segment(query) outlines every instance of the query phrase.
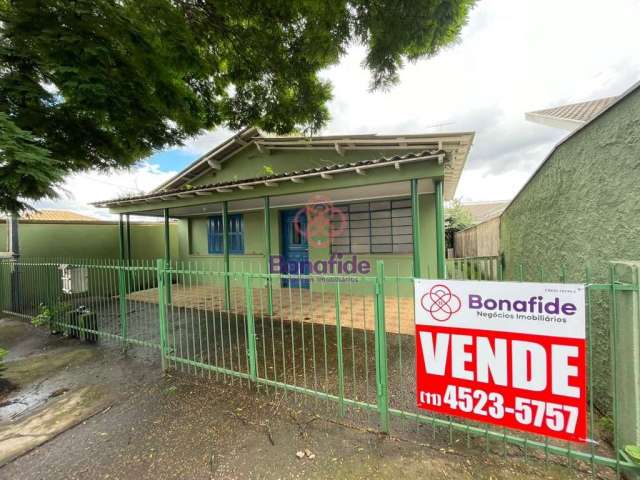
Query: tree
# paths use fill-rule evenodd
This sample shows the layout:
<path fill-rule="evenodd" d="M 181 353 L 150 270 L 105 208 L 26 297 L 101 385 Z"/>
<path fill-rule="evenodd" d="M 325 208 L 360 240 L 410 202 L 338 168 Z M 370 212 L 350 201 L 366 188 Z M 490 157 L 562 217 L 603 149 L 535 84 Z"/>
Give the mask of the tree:
<path fill-rule="evenodd" d="M 372 89 L 387 88 L 398 81 L 398 72 L 404 62 L 432 55 L 456 39 L 475 0 L 119 0 L 0 0 L 0 109 L 17 128 L 30 133 L 40 147 L 48 152 L 51 164 L 67 172 L 128 166 L 158 149 L 177 144 L 205 129 L 223 125 L 234 129 L 249 125 L 282 134 L 297 128 L 308 132 L 318 130 L 328 119 L 327 101 L 331 98 L 331 87 L 318 73 L 338 61 L 349 45 L 357 41 L 367 45 L 366 67 L 372 72 Z M 24 208 L 23 198 L 35 198 L 53 185 L 53 179 L 31 174 L 40 185 L 33 191 L 6 184 L 0 209 Z"/>
<path fill-rule="evenodd" d="M 64 171 L 61 162 L 51 158 L 48 151 L 39 145 L 38 141 L 28 132 L 16 126 L 4 113 L 0 112 L 0 203 L 7 212 L 15 212 L 26 206 L 19 198 L 25 198 L 36 200 L 55 195 L 54 187 L 63 179 Z"/>
<path fill-rule="evenodd" d="M 455 233 L 473 225 L 473 221 L 471 213 L 466 209 L 458 199 L 454 199 L 446 210 L 445 217 L 445 226 L 446 248 L 454 248 L 454 241 Z"/>

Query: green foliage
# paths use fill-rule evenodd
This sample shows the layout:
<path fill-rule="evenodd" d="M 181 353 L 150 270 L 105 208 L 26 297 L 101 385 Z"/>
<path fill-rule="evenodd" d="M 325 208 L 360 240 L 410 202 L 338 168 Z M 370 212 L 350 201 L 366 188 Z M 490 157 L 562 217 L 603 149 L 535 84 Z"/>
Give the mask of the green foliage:
<path fill-rule="evenodd" d="M 263 175 L 268 176 L 274 175 L 274 171 L 272 166 L 270 165 L 263 165 L 262 170 Z"/>
<path fill-rule="evenodd" d="M 446 209 L 445 218 L 445 230 L 446 244 L 447 248 L 453 248 L 454 236 L 456 232 L 472 226 L 473 222 L 471 214 L 461 203 L 458 199 L 452 201 L 448 208 Z"/>
<path fill-rule="evenodd" d="M 166 394 L 169 395 L 175 395 L 177 392 L 177 387 L 175 386 L 169 386 L 165 391 Z"/>
<path fill-rule="evenodd" d="M 5 370 L 4 361 L 3 363 L 4 357 L 8 354 L 8 350 L 4 349 L 5 348 L 0 347 L 0 374 Z"/>
<path fill-rule="evenodd" d="M 636 463 L 640 464 L 640 446 L 636 445 L 627 445 L 624 449 L 628 456 Z"/>
<path fill-rule="evenodd" d="M 66 172 L 128 166 L 156 150 L 175 145 L 203 130 L 225 125 L 233 129 L 250 125 L 281 134 L 296 130 L 312 133 L 328 120 L 327 102 L 331 97 L 331 85 L 318 74 L 339 60 L 351 43 L 362 43 L 368 48 L 365 64 L 372 73 L 371 88 L 386 88 L 398 80 L 398 72 L 404 62 L 431 55 L 456 39 L 475 0 L 328 0 L 324 1 L 240 0 L 25 0 L 0 2 L 0 109 L 16 127 L 30 133 L 49 154 L 48 168 L 30 167 L 30 171 Z M 49 195 L 54 178 L 36 178 L 37 187 L 8 193 L 16 198 L 2 199 L 1 210 L 23 205 L 17 197 L 39 198 L 44 190 Z M 13 159 L 3 166 L 13 169 Z"/>
<path fill-rule="evenodd" d="M 28 132 L 15 125 L 6 114 L 0 111 L 0 210 L 8 212 L 15 212 L 29 207 L 20 199 L 25 198 L 36 200 L 47 197 L 55 196 L 54 186 L 61 180 L 64 173 L 61 163 L 51 158 L 48 151 Z"/>
<path fill-rule="evenodd" d="M 32 325 L 37 326 L 52 326 L 52 321 L 60 317 L 64 314 L 71 309 L 71 305 L 67 303 L 63 302 L 50 307 L 44 304 L 40 304 L 40 310 L 39 314 L 34 317 L 31 321 Z"/>
<path fill-rule="evenodd" d="M 596 421 L 599 432 L 602 438 L 606 440 L 607 442 L 612 443 L 614 435 L 615 428 L 613 419 L 609 416 L 605 415 L 600 415 Z"/>

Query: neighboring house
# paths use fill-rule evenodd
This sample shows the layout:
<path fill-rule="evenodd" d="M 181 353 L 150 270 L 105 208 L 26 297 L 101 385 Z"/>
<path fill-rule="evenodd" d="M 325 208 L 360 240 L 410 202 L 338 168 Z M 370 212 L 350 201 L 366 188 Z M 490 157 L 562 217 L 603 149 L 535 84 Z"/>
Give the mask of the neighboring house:
<path fill-rule="evenodd" d="M 444 201 L 452 199 L 474 137 L 473 133 L 445 133 L 410 135 L 359 135 L 308 137 L 282 137 L 264 136 L 256 128 L 246 128 L 204 155 L 167 182 L 148 194 L 96 203 L 114 213 L 164 216 L 179 220 L 179 260 L 206 262 L 222 270 L 284 272 L 282 266 L 303 266 L 338 258 L 369 262 L 373 274 L 376 260 L 383 259 L 390 274 L 444 275 Z M 224 241 L 224 216 L 228 218 L 228 241 Z M 306 287 L 309 283 L 296 281 L 289 285 Z"/>
<path fill-rule="evenodd" d="M 92 222 L 99 221 L 99 219 L 71 211 L 65 210 L 43 209 L 27 213 L 20 216 L 20 222 L 33 222 L 37 221 L 46 222 Z"/>
<path fill-rule="evenodd" d="M 106 221 L 67 210 L 58 210 L 46 209 L 24 214 L 19 220 L 19 237 L 20 253 L 22 257 L 37 257 L 93 258 L 118 258 L 118 248 L 119 227 L 117 221 Z M 163 225 L 157 222 L 144 222 L 140 223 L 132 223 L 127 244 L 131 245 L 131 252 L 138 258 L 156 258 L 163 255 L 164 250 L 163 239 Z M 8 235 L 7 220 L 0 217 L 0 252 L 8 252 Z M 171 225 L 171 235 L 175 236 L 176 227 Z"/>
<path fill-rule="evenodd" d="M 640 260 L 640 105 L 640 81 L 613 101 L 591 119 L 573 131 L 556 145 L 501 215 L 501 248 L 505 278 L 538 281 L 542 279 L 555 282 L 604 283 L 611 281 L 609 263 L 614 260 Z M 612 340 L 610 335 L 611 309 L 608 291 L 590 293 L 588 299 L 592 320 L 591 346 L 593 371 L 591 375 L 596 408 L 610 413 L 612 398 L 610 361 Z"/>
<path fill-rule="evenodd" d="M 461 205 L 471 216 L 472 221 L 474 225 L 487 221 L 501 214 L 509 203 L 507 200 L 501 200 L 497 201 L 489 201 L 467 202 L 462 202 Z"/>
<path fill-rule="evenodd" d="M 600 99 L 560 106 L 550 108 L 542 110 L 524 113 L 526 120 L 552 127 L 572 131 L 582 126 L 590 121 L 614 103 L 620 97 L 609 97 Z"/>
<path fill-rule="evenodd" d="M 498 256 L 500 249 L 500 216 L 509 202 L 507 201 L 489 201 L 485 202 L 466 202 L 461 204 L 471 215 L 474 225 L 463 230 L 459 231 L 454 234 L 454 250 L 453 254 L 454 258 L 487 257 Z"/>
<path fill-rule="evenodd" d="M 593 274 L 606 275 L 603 264 L 612 259 L 640 259 L 640 182 L 640 82 L 610 103 L 589 121 L 571 133 L 552 149 L 544 161 L 502 214 L 501 245 L 506 269 L 515 268 L 516 264 L 523 263 L 528 270 L 551 272 L 558 278 L 561 264 L 577 278 L 582 278 L 586 264 L 592 264 Z"/>

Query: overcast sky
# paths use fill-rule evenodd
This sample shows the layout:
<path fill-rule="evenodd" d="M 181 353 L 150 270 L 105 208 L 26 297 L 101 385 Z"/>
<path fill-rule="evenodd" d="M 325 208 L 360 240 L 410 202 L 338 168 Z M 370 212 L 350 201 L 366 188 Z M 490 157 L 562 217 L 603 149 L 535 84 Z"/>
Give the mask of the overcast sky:
<path fill-rule="evenodd" d="M 509 199 L 519 190 L 549 151 L 568 132 L 524 121 L 524 112 L 619 94 L 640 79 L 640 26 L 640 2 L 636 0 L 530 0 L 481 0 L 473 11 L 458 43 L 432 58 L 406 65 L 400 76 L 400 83 L 388 92 L 368 92 L 369 73 L 360 66 L 365 52 L 362 47 L 354 46 L 340 63 L 322 74 L 333 83 L 334 98 L 329 105 L 332 119 L 320 134 L 376 133 L 385 134 L 454 131 L 476 131 L 476 139 L 455 196 L 468 201 Z M 232 133 L 222 129 L 193 138 L 182 147 L 159 152 L 131 170 L 110 174 L 87 173 L 70 177 L 65 184 L 66 193 L 58 200 L 38 202 L 38 208 L 68 209 L 103 217 L 106 212 L 92 208 L 90 202 L 151 190 Z"/>

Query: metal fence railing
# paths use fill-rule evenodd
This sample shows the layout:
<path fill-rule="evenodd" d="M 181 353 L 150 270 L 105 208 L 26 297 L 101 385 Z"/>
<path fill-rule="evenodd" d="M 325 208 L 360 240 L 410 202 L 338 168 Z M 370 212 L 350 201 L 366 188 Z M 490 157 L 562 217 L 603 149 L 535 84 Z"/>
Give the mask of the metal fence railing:
<path fill-rule="evenodd" d="M 496 256 L 490 256 L 488 257 L 448 258 L 446 261 L 448 278 L 462 280 L 497 280 L 502 278 L 502 266 L 500 262 L 500 257 Z"/>
<path fill-rule="evenodd" d="M 607 281 L 594 283 L 589 269 L 584 269 L 579 279 L 565 271 L 561 278 L 582 281 L 587 287 L 588 380 L 589 444 L 579 445 L 425 412 L 416 407 L 413 277 L 385 272 L 383 263 L 378 261 L 374 275 L 307 275 L 308 288 L 283 288 L 283 280 L 304 280 L 300 276 L 267 273 L 243 268 L 225 273 L 211 267 L 188 262 L 142 261 L 87 261 L 56 259 L 0 260 L 0 308 L 5 313 L 47 320 L 53 330 L 92 341 L 111 343 L 124 348 L 141 348 L 160 357 L 164 368 L 233 383 L 259 386 L 265 393 L 279 395 L 296 404 L 311 402 L 317 416 L 333 416 L 403 437 L 467 446 L 502 455 L 522 455 L 536 460 L 560 463 L 596 476 L 618 475 L 637 466 L 624 455 L 616 427 L 617 379 L 611 359 L 616 357 L 616 345 L 612 331 L 617 325 L 616 300 L 618 293 L 639 285 L 619 282 L 611 271 Z M 449 277 L 458 279 L 559 281 L 556 273 L 525 279 L 526 270 L 518 269 L 506 275 L 494 257 L 479 259 L 458 259 L 449 262 Z M 86 269 L 87 281 L 77 292 L 64 293 L 60 272 L 63 263 Z"/>

